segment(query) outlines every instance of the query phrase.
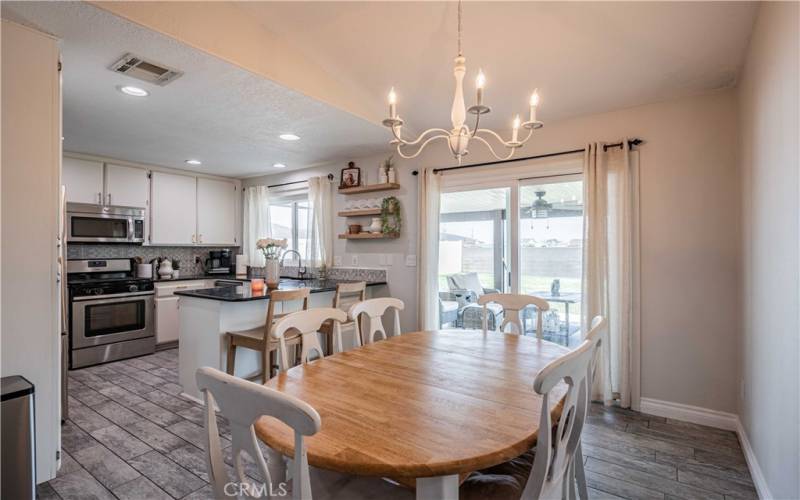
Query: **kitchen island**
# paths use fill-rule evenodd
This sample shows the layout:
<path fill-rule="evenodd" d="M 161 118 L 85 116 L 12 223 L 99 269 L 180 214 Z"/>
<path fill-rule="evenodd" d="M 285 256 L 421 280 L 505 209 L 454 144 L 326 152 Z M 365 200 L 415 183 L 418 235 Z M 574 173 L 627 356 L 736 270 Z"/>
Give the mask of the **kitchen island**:
<path fill-rule="evenodd" d="M 196 386 L 195 373 L 199 367 L 208 366 L 226 371 L 227 345 L 225 335 L 227 331 L 247 330 L 265 324 L 270 290 L 252 292 L 248 282 L 240 286 L 222 286 L 213 288 L 178 291 L 173 294 L 180 296 L 179 309 L 179 376 L 184 396 L 201 402 L 201 395 Z M 309 308 L 318 307 L 331 307 L 337 283 L 352 282 L 347 280 L 310 280 L 282 279 L 278 289 L 310 288 Z M 247 349 L 238 349 L 236 355 L 236 376 L 250 378 L 261 372 L 260 353 Z M 386 295 L 386 281 L 367 282 L 367 297 Z M 352 334 L 345 330 L 342 341 L 346 346 L 353 345 Z M 301 303 L 286 305 L 286 311 L 300 310 L 301 304 Z M 275 313 L 284 312 L 279 305 Z"/>

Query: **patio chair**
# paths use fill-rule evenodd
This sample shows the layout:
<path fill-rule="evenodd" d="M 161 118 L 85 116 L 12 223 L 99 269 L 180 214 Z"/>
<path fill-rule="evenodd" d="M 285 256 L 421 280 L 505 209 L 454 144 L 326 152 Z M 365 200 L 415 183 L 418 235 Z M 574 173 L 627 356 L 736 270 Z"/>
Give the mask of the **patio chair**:
<path fill-rule="evenodd" d="M 439 324 L 440 328 L 444 328 L 445 326 L 454 327 L 458 326 L 458 314 L 460 309 L 458 299 L 452 292 L 439 292 Z"/>
<path fill-rule="evenodd" d="M 483 329 L 483 306 L 478 304 L 478 300 L 483 294 L 500 293 L 495 289 L 482 287 L 477 273 L 473 272 L 452 274 L 446 278 L 450 292 L 456 299 L 459 304 L 457 326 L 466 329 Z M 501 305 L 492 303 L 487 305 L 487 327 L 495 331 L 503 320 L 503 310 Z"/>

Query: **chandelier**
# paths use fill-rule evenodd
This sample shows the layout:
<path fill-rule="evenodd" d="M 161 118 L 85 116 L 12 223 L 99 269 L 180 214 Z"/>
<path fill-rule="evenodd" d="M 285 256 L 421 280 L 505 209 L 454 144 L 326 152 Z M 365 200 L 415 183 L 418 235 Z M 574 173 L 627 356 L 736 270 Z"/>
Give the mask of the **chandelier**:
<path fill-rule="evenodd" d="M 397 114 L 397 97 L 393 87 L 388 94 L 389 108 L 389 117 L 381 123 L 391 129 L 394 138 L 389 143 L 396 146 L 397 154 L 406 159 L 416 158 L 428 144 L 438 139 L 446 140 L 451 152 L 460 164 L 463 157 L 468 154 L 469 141 L 473 139 L 485 144 L 493 156 L 499 160 L 506 160 L 512 157 L 515 151 L 529 140 L 534 130 L 542 127 L 543 123 L 535 119 L 539 101 L 538 90 L 534 90 L 529 100 L 530 111 L 528 120 L 522 123 L 518 114 L 512 122 L 512 131 L 510 140 L 506 141 L 497 133 L 489 129 L 479 127 L 481 115 L 488 114 L 492 109 L 483 103 L 483 92 L 486 80 L 481 70 L 476 77 L 476 103 L 466 109 L 463 91 L 463 80 L 466 72 L 465 59 L 461 51 L 462 13 L 461 0 L 458 2 L 458 55 L 454 62 L 455 92 L 451 112 L 452 129 L 448 130 L 440 128 L 432 128 L 425 131 L 413 140 L 407 140 L 402 137 L 402 128 L 405 121 Z M 495 140 L 509 150 L 505 156 L 498 154 L 492 146 L 487 137 Z M 471 131 L 466 123 L 467 113 L 475 115 L 475 124 Z M 524 139 L 520 140 L 519 135 L 520 126 L 528 131 Z"/>

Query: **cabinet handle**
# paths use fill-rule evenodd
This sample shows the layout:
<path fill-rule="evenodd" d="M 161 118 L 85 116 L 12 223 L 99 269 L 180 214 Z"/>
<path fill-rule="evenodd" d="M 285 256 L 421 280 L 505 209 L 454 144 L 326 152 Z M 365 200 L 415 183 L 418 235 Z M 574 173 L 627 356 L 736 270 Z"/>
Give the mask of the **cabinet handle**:
<path fill-rule="evenodd" d="M 196 236 L 194 233 L 192 236 L 192 243 L 196 243 Z"/>
<path fill-rule="evenodd" d="M 98 200 L 97 204 L 100 205 L 102 205 L 102 193 L 100 192 L 98 192 Z"/>
<path fill-rule="evenodd" d="M 202 234 L 199 234 L 198 237 L 198 242 L 201 243 L 202 243 Z"/>
<path fill-rule="evenodd" d="M 110 207 L 111 203 L 111 195 L 109 192 L 107 195 L 107 203 Z"/>

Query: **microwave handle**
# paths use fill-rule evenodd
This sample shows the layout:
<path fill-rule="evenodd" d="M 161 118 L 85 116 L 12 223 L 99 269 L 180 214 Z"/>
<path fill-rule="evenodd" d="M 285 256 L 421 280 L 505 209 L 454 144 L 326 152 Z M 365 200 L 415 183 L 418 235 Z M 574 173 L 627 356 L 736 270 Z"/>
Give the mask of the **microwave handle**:
<path fill-rule="evenodd" d="M 135 232 L 135 226 L 134 217 L 128 217 L 128 240 L 129 240 L 133 241 L 136 237 Z M 110 194 L 109 197 L 110 199 Z"/>

